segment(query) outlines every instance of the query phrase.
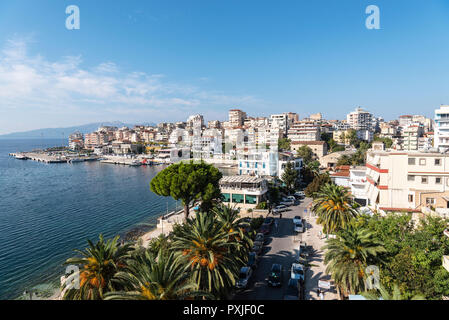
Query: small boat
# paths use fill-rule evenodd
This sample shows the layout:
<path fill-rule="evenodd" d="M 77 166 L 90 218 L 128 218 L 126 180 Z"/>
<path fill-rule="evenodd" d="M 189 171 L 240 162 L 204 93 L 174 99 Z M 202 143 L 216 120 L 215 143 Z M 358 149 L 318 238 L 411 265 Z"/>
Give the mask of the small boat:
<path fill-rule="evenodd" d="M 141 161 L 136 160 L 132 161 L 129 165 L 132 166 L 140 166 L 143 164 L 140 162 Z"/>
<path fill-rule="evenodd" d="M 72 158 L 67 161 L 70 163 L 84 162 L 84 159 L 76 158 Z"/>
<path fill-rule="evenodd" d="M 22 154 L 17 154 L 16 157 L 16 159 L 21 160 L 26 160 L 29 158 L 24 155 Z"/>

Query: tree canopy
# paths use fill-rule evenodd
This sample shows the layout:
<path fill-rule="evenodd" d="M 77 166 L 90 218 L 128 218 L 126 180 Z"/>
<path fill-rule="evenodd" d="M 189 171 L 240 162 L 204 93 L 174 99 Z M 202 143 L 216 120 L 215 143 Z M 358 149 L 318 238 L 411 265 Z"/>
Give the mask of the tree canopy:
<path fill-rule="evenodd" d="M 151 190 L 155 193 L 162 196 L 170 196 L 176 200 L 181 200 L 184 207 L 185 218 L 188 218 L 190 205 L 197 201 L 201 201 L 201 209 L 205 211 L 211 208 L 212 204 L 221 198 L 221 194 L 219 186 L 219 181 L 222 177 L 222 173 L 216 168 L 203 162 L 197 163 L 191 161 L 187 163 L 182 162 L 169 166 L 157 174 L 152 180 L 150 184 Z"/>
<path fill-rule="evenodd" d="M 286 165 L 286 166 L 282 175 L 282 180 L 285 184 L 288 191 L 291 192 L 296 188 L 298 183 L 299 173 L 295 168 L 294 166 L 294 162 L 289 161 Z"/>

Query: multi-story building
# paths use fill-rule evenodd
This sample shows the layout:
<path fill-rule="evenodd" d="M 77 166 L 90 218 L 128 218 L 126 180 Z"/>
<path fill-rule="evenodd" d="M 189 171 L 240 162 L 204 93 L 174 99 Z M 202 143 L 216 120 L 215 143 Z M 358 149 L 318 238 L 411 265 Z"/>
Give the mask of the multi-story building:
<path fill-rule="evenodd" d="M 245 120 L 247 116 L 247 114 L 241 110 L 237 109 L 232 109 L 230 110 L 229 111 L 229 125 L 232 127 L 239 127 L 243 126 Z"/>
<path fill-rule="evenodd" d="M 291 150 L 295 152 L 300 148 L 303 146 L 306 146 L 310 148 L 317 159 L 319 159 L 326 155 L 327 155 L 328 150 L 327 143 L 324 141 L 296 141 L 291 143 Z"/>
<path fill-rule="evenodd" d="M 288 129 L 288 114 L 286 113 L 282 113 L 284 114 L 274 114 L 270 116 L 270 124 L 272 128 L 278 128 L 281 132 L 284 137 L 287 133 Z"/>
<path fill-rule="evenodd" d="M 413 115 L 401 115 L 399 118 L 399 126 L 403 128 L 404 128 L 413 123 Z"/>
<path fill-rule="evenodd" d="M 312 120 L 317 121 L 321 121 L 322 119 L 322 114 L 320 113 L 314 113 L 316 114 L 311 114 L 309 118 Z"/>
<path fill-rule="evenodd" d="M 225 176 L 220 180 L 219 184 L 222 195 L 222 201 L 238 208 L 247 209 L 253 209 L 260 203 L 267 200 L 268 184 L 267 179 L 253 176 L 238 175 L 240 176 Z"/>
<path fill-rule="evenodd" d="M 316 122 L 312 121 L 299 121 L 292 124 L 288 130 L 288 134 L 287 136 L 292 142 L 299 141 L 320 141 L 320 126 Z"/>
<path fill-rule="evenodd" d="M 82 133 L 77 131 L 69 135 L 69 148 L 72 150 L 79 150 L 83 148 L 84 146 L 84 137 Z"/>
<path fill-rule="evenodd" d="M 238 156 L 238 173 L 241 175 L 246 175 L 269 176 L 281 178 L 286 166 L 288 162 L 294 162 L 294 167 L 299 173 L 303 166 L 303 160 L 290 154 L 270 151 L 254 151 L 252 152 L 240 153 Z"/>
<path fill-rule="evenodd" d="M 202 115 L 198 114 L 194 115 L 192 115 L 187 119 L 186 126 L 187 128 L 191 128 L 201 130 L 204 126 L 204 119 Z"/>
<path fill-rule="evenodd" d="M 353 197 L 355 202 L 359 203 L 361 206 L 365 206 L 368 204 L 368 200 L 366 178 L 366 172 L 367 168 L 364 166 L 352 166 L 349 170 L 350 174 L 349 179 L 349 183 L 351 190 L 351 194 Z"/>
<path fill-rule="evenodd" d="M 350 128 L 357 130 L 370 130 L 372 129 L 373 117 L 371 113 L 359 107 L 354 111 L 352 112 L 347 115 L 347 123 L 349 124 Z"/>
<path fill-rule="evenodd" d="M 419 123 L 411 123 L 404 128 L 401 135 L 402 137 L 402 149 L 405 150 L 409 151 L 414 150 L 418 150 L 418 139 L 422 136 L 423 132 L 423 125 Z"/>
<path fill-rule="evenodd" d="M 404 152 L 377 150 L 371 150 L 367 152 L 366 177 L 368 185 L 367 192 L 370 206 L 374 209 L 386 212 L 391 211 L 421 212 L 431 207 L 445 209 L 449 208 L 449 154 L 434 152 L 426 152 L 412 151 Z"/>
<path fill-rule="evenodd" d="M 441 105 L 440 108 L 435 110 L 435 117 L 434 140 L 434 147 L 440 149 L 440 151 L 445 151 L 449 149 L 449 105 Z"/>

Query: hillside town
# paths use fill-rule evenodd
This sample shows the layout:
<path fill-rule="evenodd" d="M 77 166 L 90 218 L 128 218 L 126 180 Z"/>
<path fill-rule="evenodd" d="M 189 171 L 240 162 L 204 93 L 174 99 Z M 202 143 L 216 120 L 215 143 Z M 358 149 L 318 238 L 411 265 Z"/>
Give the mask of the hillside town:
<path fill-rule="evenodd" d="M 249 184 L 253 176 L 270 180 L 274 177 L 280 178 L 287 163 L 293 161 L 295 169 L 299 172 L 310 160 L 317 161 L 320 172 L 328 172 L 333 182 L 350 190 L 356 202 L 374 211 L 402 211 L 420 213 L 434 211 L 444 215 L 449 214 L 449 172 L 446 168 L 449 164 L 449 158 L 446 151 L 449 147 L 449 105 L 442 105 L 435 113 L 435 118 L 431 119 L 421 115 L 401 115 L 398 120 L 387 121 L 360 107 L 349 113 L 345 120 L 326 120 L 320 112 L 300 119 L 299 113 L 290 112 L 262 117 L 253 117 L 238 109 L 230 109 L 227 121 L 212 120 L 206 123 L 202 115 L 192 115 L 184 122 L 160 123 L 156 126 L 137 126 L 133 128 L 101 127 L 95 132 L 84 134 L 77 132 L 70 135 L 69 148 L 75 151 L 88 150 L 96 155 L 106 157 L 133 157 L 165 163 L 173 163 L 187 159 L 201 159 L 209 163 L 228 168 L 236 175 L 246 176 Z M 248 194 L 248 203 L 256 206 L 263 197 L 254 201 Z M 303 161 L 304 149 L 310 153 L 311 159 Z M 236 203 L 238 194 L 225 194 Z M 357 158 L 361 150 L 365 153 Z M 242 176 L 239 181 L 245 182 Z"/>

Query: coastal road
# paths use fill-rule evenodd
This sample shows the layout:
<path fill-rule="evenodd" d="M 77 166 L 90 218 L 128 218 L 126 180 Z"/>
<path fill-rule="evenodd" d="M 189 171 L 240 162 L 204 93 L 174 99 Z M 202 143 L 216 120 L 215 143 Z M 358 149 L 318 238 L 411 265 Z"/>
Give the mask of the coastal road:
<path fill-rule="evenodd" d="M 269 241 L 264 247 L 263 253 L 258 262 L 258 266 L 254 273 L 251 281 L 247 289 L 237 292 L 233 299 L 238 300 L 283 300 L 290 274 L 291 265 L 294 261 L 296 252 L 295 250 L 304 234 L 295 234 L 293 224 L 293 217 L 298 215 L 306 219 L 307 223 L 308 213 L 304 215 L 304 211 L 311 202 L 311 199 L 307 198 L 301 201 L 300 205 L 296 206 L 291 206 L 289 211 L 282 213 L 282 220 L 278 215 L 274 216 L 279 223 L 278 229 L 273 225 L 272 230 L 269 236 Z M 268 286 L 266 279 L 268 276 L 273 263 L 278 263 L 282 265 L 283 269 L 283 282 L 281 287 L 275 288 Z"/>

